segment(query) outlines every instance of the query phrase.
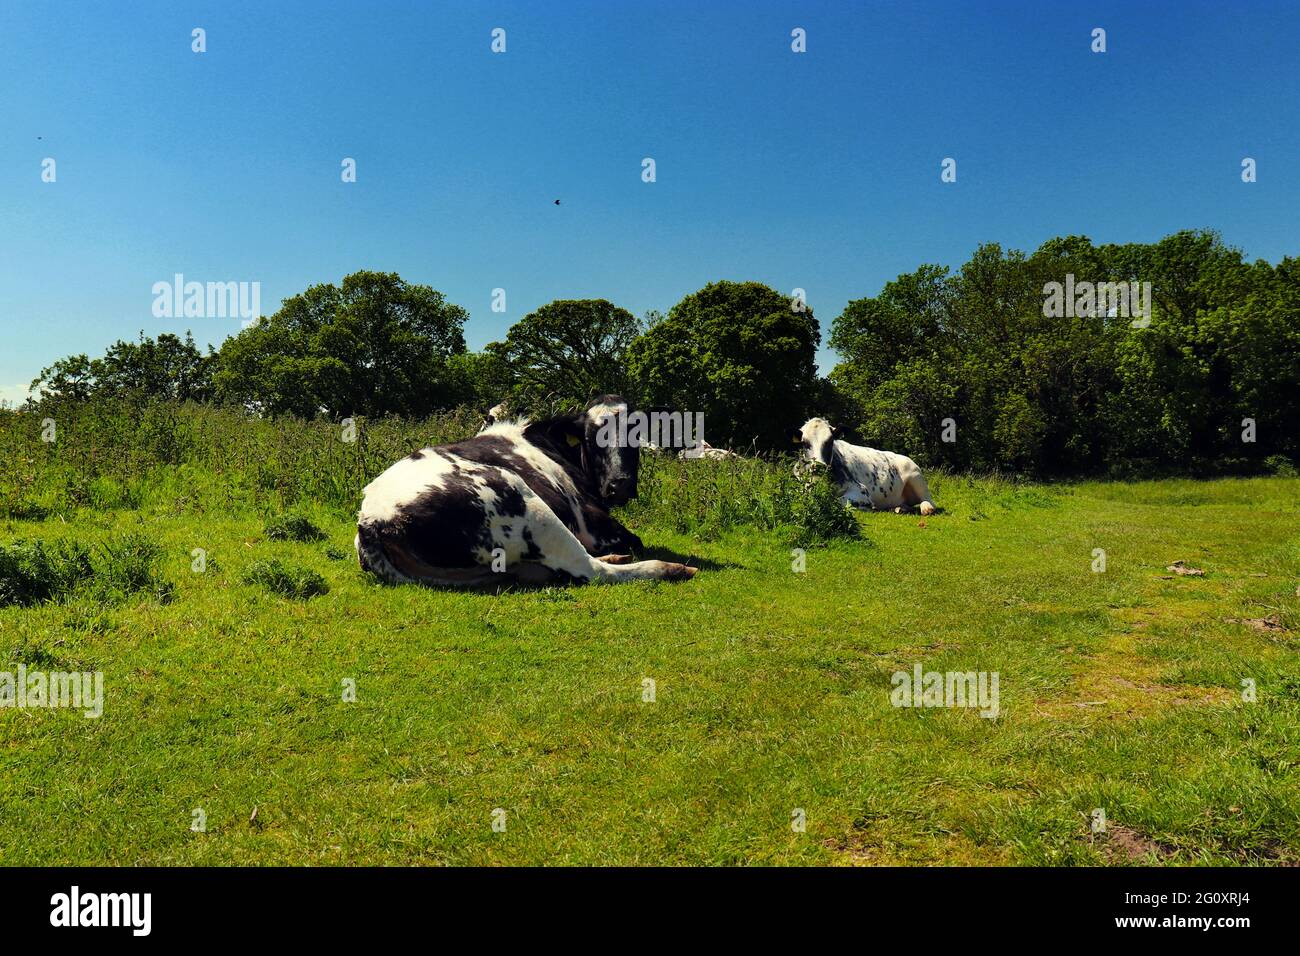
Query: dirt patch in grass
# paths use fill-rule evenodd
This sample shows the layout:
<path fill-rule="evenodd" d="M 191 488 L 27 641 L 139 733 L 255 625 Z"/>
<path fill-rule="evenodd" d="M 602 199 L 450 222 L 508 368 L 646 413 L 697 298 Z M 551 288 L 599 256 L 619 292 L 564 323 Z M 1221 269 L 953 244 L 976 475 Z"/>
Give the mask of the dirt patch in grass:
<path fill-rule="evenodd" d="M 1177 850 L 1148 837 L 1134 829 L 1123 825 L 1108 823 L 1105 832 L 1096 842 L 1103 855 L 1113 860 L 1123 862 L 1133 862 L 1155 858 L 1161 860 L 1166 860 L 1175 855 Z"/>
<path fill-rule="evenodd" d="M 1069 686 L 1058 694 L 1036 701 L 1034 706 L 1037 716 L 1075 721 L 1094 719 L 1132 719 L 1157 715 L 1174 706 L 1196 705 L 1201 706 L 1227 706 L 1238 699 L 1232 689 L 1221 687 L 1165 684 L 1160 680 L 1164 664 L 1139 655 L 1139 644 L 1143 638 L 1140 632 L 1111 635 L 1104 650 L 1081 661 Z"/>
<path fill-rule="evenodd" d="M 927 862 L 950 866 L 1005 866 L 1014 863 L 1009 848 L 977 844 L 963 834 L 952 832 L 919 835 L 904 826 L 890 826 L 882 824 L 869 831 L 855 830 L 849 835 L 825 839 L 821 843 L 833 856 L 832 865 L 849 866 L 912 866 Z"/>
<path fill-rule="evenodd" d="M 1259 631 L 1267 633 L 1286 632 L 1287 628 L 1282 624 L 1280 616 L 1275 614 L 1262 618 L 1225 618 L 1227 622 L 1245 625 Z"/>

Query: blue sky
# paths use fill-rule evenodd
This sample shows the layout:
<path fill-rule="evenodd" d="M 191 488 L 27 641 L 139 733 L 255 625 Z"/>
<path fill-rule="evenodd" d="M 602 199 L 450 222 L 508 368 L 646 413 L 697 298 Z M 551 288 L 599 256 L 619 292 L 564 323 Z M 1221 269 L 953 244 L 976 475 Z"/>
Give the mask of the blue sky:
<path fill-rule="evenodd" d="M 1300 9 L 1294 2 L 837 2 L 365 2 L 59 3 L 6 0 L 0 7 L 0 397 L 18 399 L 43 365 L 72 352 L 100 353 L 114 339 L 192 328 L 197 340 L 217 344 L 240 327 L 237 319 L 154 319 L 152 285 L 180 273 L 195 281 L 260 281 L 264 313 L 304 287 L 368 267 L 432 285 L 469 310 L 468 342 L 479 348 L 529 311 L 555 298 L 606 297 L 638 314 L 668 307 L 710 280 L 757 279 L 783 291 L 804 288 L 826 334 L 843 305 L 926 261 L 958 265 L 984 240 L 1029 250 L 1055 234 L 1087 234 L 1095 241 L 1151 241 L 1179 228 L 1212 227 L 1254 259 L 1300 254 Z M 1244 156 L 1258 161 L 1258 183 L 1240 182 Z M 1107 53 L 1090 52 L 1092 28 L 1107 29 Z M 357 159 L 357 183 L 340 182 L 342 158 Z M 957 159 L 957 183 L 939 181 L 944 157 Z M 192 28 L 207 30 L 207 53 L 191 52 Z M 507 53 L 490 52 L 494 27 L 506 29 Z M 508 312 L 490 311 L 493 288 L 506 289 Z M 807 53 L 791 52 L 793 28 L 807 30 Z M 657 182 L 641 182 L 642 158 L 656 159 Z M 57 160 L 57 182 L 41 182 L 43 158 Z"/>

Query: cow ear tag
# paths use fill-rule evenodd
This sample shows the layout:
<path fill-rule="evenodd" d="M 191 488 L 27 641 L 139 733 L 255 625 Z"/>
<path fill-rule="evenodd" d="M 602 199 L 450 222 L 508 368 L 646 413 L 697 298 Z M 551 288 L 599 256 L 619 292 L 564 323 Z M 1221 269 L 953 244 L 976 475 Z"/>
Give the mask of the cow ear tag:
<path fill-rule="evenodd" d="M 568 445 L 575 447 L 580 444 L 580 439 L 576 436 L 572 434 L 567 434 L 566 437 Z"/>

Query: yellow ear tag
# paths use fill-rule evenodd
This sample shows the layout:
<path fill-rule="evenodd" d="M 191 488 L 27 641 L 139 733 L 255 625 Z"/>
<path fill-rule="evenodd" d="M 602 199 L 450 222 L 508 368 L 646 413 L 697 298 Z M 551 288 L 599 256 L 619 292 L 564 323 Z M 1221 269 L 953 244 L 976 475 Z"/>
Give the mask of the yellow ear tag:
<path fill-rule="evenodd" d="M 576 446 L 580 444 L 580 439 L 576 436 L 571 434 L 567 434 L 566 437 L 567 441 L 570 446 Z"/>

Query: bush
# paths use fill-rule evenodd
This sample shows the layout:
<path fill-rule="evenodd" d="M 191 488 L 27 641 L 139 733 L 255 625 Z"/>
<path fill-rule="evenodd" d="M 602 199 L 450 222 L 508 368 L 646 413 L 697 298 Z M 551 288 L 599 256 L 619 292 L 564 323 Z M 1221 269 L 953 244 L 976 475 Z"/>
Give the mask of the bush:
<path fill-rule="evenodd" d="M 277 560 L 257 560 L 246 569 L 243 583 L 259 585 L 277 594 L 294 599 L 303 600 L 328 593 L 329 587 L 325 579 L 315 572 L 299 566 L 289 565 Z"/>
<path fill-rule="evenodd" d="M 16 520 L 39 522 L 45 520 L 52 514 L 52 510 L 42 503 L 28 499 L 19 499 L 9 504 L 4 507 L 4 516 Z"/>
<path fill-rule="evenodd" d="M 855 517 L 839 500 L 838 492 L 823 475 L 812 479 L 796 477 L 790 459 L 763 460 L 754 458 L 684 461 L 644 455 L 637 498 L 628 508 L 634 522 L 645 522 L 708 540 L 741 526 L 782 532 L 787 542 L 796 546 L 820 545 L 834 539 L 859 537 L 861 530 Z"/>
<path fill-rule="evenodd" d="M 793 530 L 790 542 L 793 546 L 806 547 L 825 544 L 834 539 L 852 539 L 860 536 L 860 526 L 851 508 L 845 506 L 841 499 L 839 490 L 825 474 L 817 473 L 809 479 L 799 493 L 792 500 L 791 526 Z"/>
<path fill-rule="evenodd" d="M 1264 466 L 1269 473 L 1278 477 L 1296 477 L 1298 473 L 1295 464 L 1285 456 L 1279 455 L 1274 455 L 1265 459 Z"/>
<path fill-rule="evenodd" d="M 300 542 L 315 542 L 323 540 L 328 536 L 323 531 L 306 517 L 299 514 L 285 514 L 273 519 L 265 526 L 264 533 L 269 540 L 290 540 Z"/>

